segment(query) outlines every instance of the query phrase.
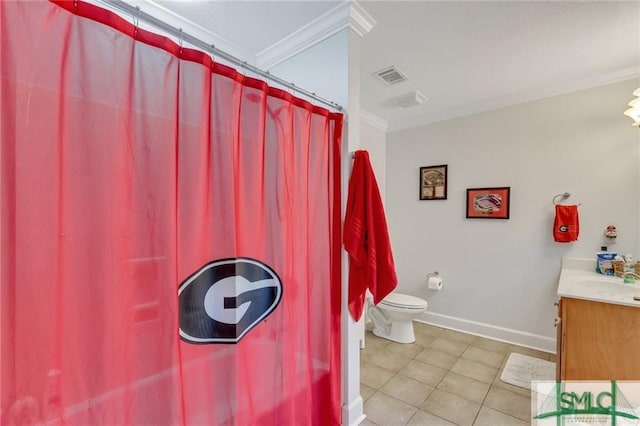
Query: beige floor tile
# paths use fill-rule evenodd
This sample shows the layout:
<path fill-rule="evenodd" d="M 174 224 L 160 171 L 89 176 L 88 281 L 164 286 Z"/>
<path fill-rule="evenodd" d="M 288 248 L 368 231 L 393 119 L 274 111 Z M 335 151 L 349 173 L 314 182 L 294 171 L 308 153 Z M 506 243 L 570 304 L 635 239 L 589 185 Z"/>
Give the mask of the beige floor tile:
<path fill-rule="evenodd" d="M 452 372 L 468 377 L 487 383 L 492 383 L 498 371 L 497 368 L 476 362 L 460 358 L 451 369 Z"/>
<path fill-rule="evenodd" d="M 380 347 L 372 346 L 367 344 L 365 347 L 360 350 L 360 356 L 361 360 L 364 356 L 371 355 L 381 352 L 382 352 L 386 349 L 384 347 Z"/>
<path fill-rule="evenodd" d="M 422 406 L 421 409 L 452 422 L 458 425 L 463 426 L 472 424 L 481 406 L 477 403 L 447 392 L 436 389 L 431 394 Z"/>
<path fill-rule="evenodd" d="M 449 372 L 438 385 L 436 388 L 459 396 L 478 403 L 482 403 L 490 387 L 490 384 L 451 372 Z"/>
<path fill-rule="evenodd" d="M 376 392 L 376 389 L 361 383 L 360 386 L 360 392 L 361 396 L 363 399 L 363 401 L 365 401 L 372 395 Z"/>
<path fill-rule="evenodd" d="M 456 426 L 455 424 L 434 415 L 421 410 L 418 410 L 411 419 L 407 425 L 408 426 Z"/>
<path fill-rule="evenodd" d="M 393 342 L 390 342 L 385 348 L 386 351 L 405 356 L 410 358 L 414 358 L 418 354 L 424 350 L 424 346 L 417 343 L 405 344 Z"/>
<path fill-rule="evenodd" d="M 430 426 L 435 425 L 515 426 L 531 424 L 531 390 L 501 382 L 500 376 L 510 353 L 515 352 L 555 362 L 555 354 L 548 353 L 485 338 L 465 334 L 414 321 L 416 344 L 400 344 L 380 338 L 367 331 L 365 349 L 361 351 L 361 393 L 368 418 L 363 422 L 362 426 Z"/>
<path fill-rule="evenodd" d="M 365 336 L 365 349 L 372 348 L 376 348 L 381 349 L 387 346 L 391 341 L 379 337 L 374 335 L 371 331 L 366 331 Z"/>
<path fill-rule="evenodd" d="M 530 422 L 531 418 L 531 399 L 520 394 L 492 386 L 490 389 L 484 402 L 484 406 L 494 409 L 501 412 L 518 418 L 525 421 Z"/>
<path fill-rule="evenodd" d="M 452 341 L 462 343 L 468 345 L 475 341 L 476 336 L 452 330 L 446 329 L 437 337 L 440 337 Z"/>
<path fill-rule="evenodd" d="M 360 371 L 361 379 L 361 383 L 366 385 L 372 388 L 377 389 L 384 385 L 390 378 L 394 376 L 394 372 L 387 370 L 376 365 L 365 362 L 360 362 L 361 367 Z"/>
<path fill-rule="evenodd" d="M 402 426 L 406 425 L 417 410 L 417 408 L 396 399 L 381 392 L 377 392 L 364 403 L 364 411 L 370 421 L 383 426 Z"/>
<path fill-rule="evenodd" d="M 505 367 L 508 361 L 509 357 L 511 353 L 512 352 L 508 352 L 505 356 L 501 363 L 500 367 L 500 370 L 504 370 Z"/>
<path fill-rule="evenodd" d="M 516 418 L 492 409 L 485 406 L 482 406 L 480 410 L 474 423 L 472 424 L 475 426 L 525 426 L 531 424 L 529 423 Z"/>
<path fill-rule="evenodd" d="M 380 391 L 385 393 L 399 400 L 407 403 L 413 406 L 418 407 L 422 405 L 430 393 L 433 391 L 434 387 L 399 374 L 397 374 L 388 381 L 385 385 L 380 388 Z"/>
<path fill-rule="evenodd" d="M 425 348 L 422 352 L 415 356 L 414 360 L 416 360 L 445 369 L 449 369 L 455 364 L 458 359 L 458 357 L 435 350 L 430 348 Z"/>
<path fill-rule="evenodd" d="M 436 386 L 446 374 L 447 370 L 418 361 L 412 360 L 398 373 L 410 378 L 432 386 Z"/>
<path fill-rule="evenodd" d="M 436 337 L 442 333 L 445 329 L 418 321 L 414 321 L 414 330 L 416 334 L 421 333 L 419 334 L 424 334 Z"/>
<path fill-rule="evenodd" d="M 416 340 L 415 343 L 424 347 L 427 347 L 431 345 L 436 338 L 436 337 L 431 335 L 418 333 L 415 333 Z"/>
<path fill-rule="evenodd" d="M 376 365 L 391 371 L 397 372 L 407 365 L 407 364 L 412 358 L 401 355 L 395 353 L 389 352 L 385 349 L 380 350 L 370 349 L 361 352 L 361 361 Z"/>
<path fill-rule="evenodd" d="M 439 337 L 431 343 L 430 348 L 442 352 L 452 355 L 456 356 L 460 356 L 466 350 L 467 346 L 465 343 L 455 342 Z"/>
<path fill-rule="evenodd" d="M 506 354 L 511 351 L 512 345 L 508 343 L 481 337 L 478 336 L 470 345 L 479 348 L 488 350 L 494 352 Z"/>
<path fill-rule="evenodd" d="M 502 354 L 479 348 L 473 346 L 469 346 L 461 356 L 462 358 L 477 362 L 497 368 L 500 367 L 503 360 L 506 354 Z"/>

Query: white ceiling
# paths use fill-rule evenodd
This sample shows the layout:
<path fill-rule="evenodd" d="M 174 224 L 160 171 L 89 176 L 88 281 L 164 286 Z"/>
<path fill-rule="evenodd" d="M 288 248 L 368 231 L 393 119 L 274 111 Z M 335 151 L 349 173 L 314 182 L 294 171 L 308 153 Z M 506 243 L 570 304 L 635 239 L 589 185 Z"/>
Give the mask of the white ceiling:
<path fill-rule="evenodd" d="M 361 96 L 363 108 L 389 122 L 392 128 L 400 128 L 505 106 L 551 95 L 563 93 L 640 75 L 640 2 L 571 1 L 499 2 L 474 1 L 470 2 L 440 1 L 436 2 L 368 2 L 363 5 L 379 24 L 362 39 Z M 393 63 L 409 77 L 409 81 L 387 87 L 371 75 L 376 71 Z M 419 89 L 429 99 L 425 104 L 407 109 L 397 107 L 391 98 Z"/>
<path fill-rule="evenodd" d="M 388 125 L 388 130 L 395 130 L 496 108 L 640 76 L 640 1 L 385 1 L 363 0 L 358 3 L 378 23 L 361 39 L 361 107 Z M 343 1 L 236 1 L 155 1 L 157 5 L 224 41 L 222 46 L 237 56 L 259 58 L 282 41 L 304 34 L 301 30 L 320 24 L 335 10 L 349 2 Z M 395 65 L 409 77 L 408 81 L 387 87 L 371 74 L 390 65 Z M 428 99 L 427 103 L 411 108 L 401 108 L 395 104 L 394 98 L 419 89 Z"/>

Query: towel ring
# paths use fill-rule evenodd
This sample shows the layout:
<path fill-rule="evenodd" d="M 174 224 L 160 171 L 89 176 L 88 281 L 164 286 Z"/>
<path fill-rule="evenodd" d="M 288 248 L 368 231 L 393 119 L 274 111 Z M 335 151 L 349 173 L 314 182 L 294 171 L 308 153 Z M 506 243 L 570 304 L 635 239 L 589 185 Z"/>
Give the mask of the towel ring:
<path fill-rule="evenodd" d="M 560 202 L 570 197 L 571 195 L 571 193 L 566 192 L 564 193 L 558 194 L 553 197 L 552 202 L 555 206 L 556 205 L 560 203 L 555 200 L 558 198 L 562 198 L 562 200 L 560 200 Z M 580 203 L 576 205 L 579 206 L 582 204 Z"/>

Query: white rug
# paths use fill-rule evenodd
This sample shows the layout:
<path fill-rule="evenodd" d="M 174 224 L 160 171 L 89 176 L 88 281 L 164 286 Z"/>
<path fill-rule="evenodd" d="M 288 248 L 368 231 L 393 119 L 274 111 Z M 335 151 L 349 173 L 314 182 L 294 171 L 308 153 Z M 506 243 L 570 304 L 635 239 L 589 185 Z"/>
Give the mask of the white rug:
<path fill-rule="evenodd" d="M 556 367 L 555 363 L 517 353 L 511 353 L 501 376 L 501 380 L 506 383 L 525 388 L 531 389 L 531 380 L 555 380 Z"/>

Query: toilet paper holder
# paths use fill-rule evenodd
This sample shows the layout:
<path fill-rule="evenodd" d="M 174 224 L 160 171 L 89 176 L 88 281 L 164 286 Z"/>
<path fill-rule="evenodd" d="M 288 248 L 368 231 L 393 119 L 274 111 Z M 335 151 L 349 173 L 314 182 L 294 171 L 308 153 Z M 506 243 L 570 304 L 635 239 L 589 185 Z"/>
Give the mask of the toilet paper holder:
<path fill-rule="evenodd" d="M 438 271 L 433 271 L 435 272 L 429 273 L 427 275 L 427 288 L 431 290 L 434 290 L 438 291 L 442 289 L 443 287 L 443 283 Z"/>
<path fill-rule="evenodd" d="M 426 278 L 427 280 L 428 282 L 430 278 L 439 276 L 439 272 L 437 271 L 432 272 L 428 273 Z"/>

